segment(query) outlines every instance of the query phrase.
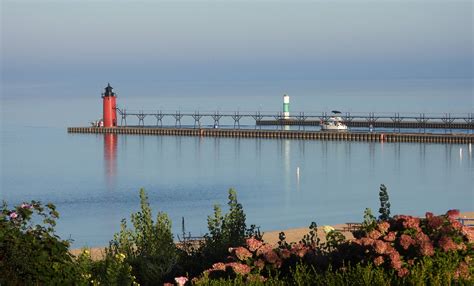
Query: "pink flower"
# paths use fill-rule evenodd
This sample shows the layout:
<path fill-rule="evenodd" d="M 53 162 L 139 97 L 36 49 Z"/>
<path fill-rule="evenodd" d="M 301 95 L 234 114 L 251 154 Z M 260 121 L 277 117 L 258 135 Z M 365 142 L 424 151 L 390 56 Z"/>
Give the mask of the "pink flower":
<path fill-rule="evenodd" d="M 451 220 L 451 224 L 453 228 L 454 229 L 458 231 L 461 231 L 463 226 L 458 220 L 454 219 L 449 219 Z"/>
<path fill-rule="evenodd" d="M 415 238 L 418 244 L 420 244 L 420 245 L 425 242 L 430 242 L 430 238 L 425 233 L 421 232 L 420 232 L 415 235 Z"/>
<path fill-rule="evenodd" d="M 31 205 L 26 203 L 22 203 L 20 207 L 26 209 L 30 209 L 33 207 Z"/>
<path fill-rule="evenodd" d="M 466 227 L 468 226 L 463 226 L 461 231 L 466 237 L 470 243 L 473 243 L 474 241 L 474 229 L 472 228 Z"/>
<path fill-rule="evenodd" d="M 273 247 L 272 246 L 268 244 L 265 244 L 263 245 L 259 248 L 258 248 L 256 252 L 257 256 L 259 256 L 265 253 L 273 250 Z"/>
<path fill-rule="evenodd" d="M 432 243 L 428 241 L 424 241 L 426 242 L 422 242 L 420 246 L 420 253 L 424 256 L 433 256 L 435 252 Z"/>
<path fill-rule="evenodd" d="M 265 261 L 261 259 L 258 259 L 254 264 L 258 269 L 262 270 L 265 266 Z"/>
<path fill-rule="evenodd" d="M 399 269 L 397 274 L 398 274 L 399 277 L 404 277 L 408 275 L 409 274 L 409 270 L 406 268 L 403 268 Z"/>
<path fill-rule="evenodd" d="M 245 275 L 249 273 L 250 273 L 251 270 L 249 266 L 245 264 L 233 262 L 229 263 L 227 263 L 226 266 L 230 266 L 233 270 L 236 273 L 241 275 Z"/>
<path fill-rule="evenodd" d="M 379 231 L 383 234 L 384 234 L 389 230 L 390 226 L 390 224 L 386 221 L 382 221 L 384 222 L 380 222 L 377 227 L 378 227 Z"/>
<path fill-rule="evenodd" d="M 466 243 L 465 245 L 462 241 L 461 243 L 457 244 L 457 248 L 458 250 L 462 250 L 463 251 L 467 249 Z"/>
<path fill-rule="evenodd" d="M 456 280 L 460 278 L 467 279 L 469 278 L 469 265 L 465 262 L 461 262 L 458 267 L 454 274 L 454 276 Z"/>
<path fill-rule="evenodd" d="M 434 216 L 432 212 L 426 212 L 425 215 L 426 219 L 429 219 L 433 217 Z"/>
<path fill-rule="evenodd" d="M 374 246 L 375 252 L 378 254 L 383 254 L 385 253 L 387 249 L 387 244 L 389 244 L 380 240 L 376 240 Z"/>
<path fill-rule="evenodd" d="M 457 209 L 453 209 L 451 210 L 447 210 L 449 211 L 445 214 L 450 218 L 455 218 L 459 217 L 460 213 L 461 212 Z"/>
<path fill-rule="evenodd" d="M 398 252 L 394 251 L 389 254 L 389 257 L 391 261 L 391 265 L 393 269 L 399 270 L 401 268 L 402 262 L 400 258 L 400 256 Z"/>
<path fill-rule="evenodd" d="M 385 254 L 389 254 L 388 255 L 393 252 L 397 252 L 395 248 L 393 247 L 388 243 L 386 244 L 387 248 L 385 251 Z"/>
<path fill-rule="evenodd" d="M 188 278 L 186 277 L 176 277 L 175 279 L 175 283 L 176 282 L 178 286 L 182 286 L 185 285 L 188 280 Z"/>
<path fill-rule="evenodd" d="M 408 249 L 410 246 L 415 244 L 415 240 L 408 235 L 404 234 L 403 233 L 400 237 L 400 245 L 404 248 L 402 249 L 408 250 Z"/>
<path fill-rule="evenodd" d="M 390 232 L 385 236 L 384 237 L 383 239 L 388 242 L 392 242 L 395 241 L 396 237 L 396 233 L 392 231 Z"/>
<path fill-rule="evenodd" d="M 19 215 L 15 212 L 11 212 L 9 215 L 10 219 L 16 219 L 18 216 Z"/>
<path fill-rule="evenodd" d="M 280 253 L 281 258 L 286 259 L 290 257 L 291 256 L 291 252 L 287 249 L 280 249 L 279 253 Z"/>
<path fill-rule="evenodd" d="M 421 231 L 420 226 L 419 228 L 420 219 L 415 217 L 409 216 L 404 216 L 403 219 L 404 219 L 403 223 L 402 223 L 405 228 L 409 228 L 417 230 L 417 231 Z"/>
<path fill-rule="evenodd" d="M 444 219 L 442 217 L 438 216 L 428 217 L 427 220 L 428 224 L 431 228 L 436 229 L 443 225 Z"/>
<path fill-rule="evenodd" d="M 212 269 L 217 270 L 225 271 L 225 269 L 226 267 L 224 263 L 220 262 L 218 263 L 216 263 L 212 265 Z"/>
<path fill-rule="evenodd" d="M 293 245 L 292 244 L 291 252 L 302 258 L 303 257 L 305 256 L 309 249 L 307 247 L 300 243 L 298 243 Z"/>
<path fill-rule="evenodd" d="M 276 264 L 280 259 L 277 254 L 272 250 L 263 254 L 265 260 L 271 264 Z"/>
<path fill-rule="evenodd" d="M 455 242 L 449 237 L 443 236 L 438 242 L 439 246 L 444 250 L 442 251 L 448 252 L 452 250 L 456 250 L 457 248 L 457 246 Z"/>
<path fill-rule="evenodd" d="M 360 239 L 360 243 L 364 246 L 369 246 L 373 245 L 375 241 L 374 240 L 374 239 L 366 237 L 364 237 Z"/>
<path fill-rule="evenodd" d="M 377 266 L 379 266 L 384 263 L 384 258 L 381 256 L 377 256 L 374 260 L 374 264 Z"/>
<path fill-rule="evenodd" d="M 263 244 L 263 242 L 253 237 L 246 239 L 246 243 L 248 247 L 248 249 L 252 252 L 253 252 L 260 248 Z"/>
<path fill-rule="evenodd" d="M 381 232 L 377 231 L 379 230 L 374 230 L 370 232 L 369 232 L 367 236 L 372 239 L 376 240 L 382 236 Z"/>
<path fill-rule="evenodd" d="M 252 257 L 252 253 L 250 251 L 243 247 L 239 247 L 234 249 L 236 255 L 239 260 L 244 261 Z"/>

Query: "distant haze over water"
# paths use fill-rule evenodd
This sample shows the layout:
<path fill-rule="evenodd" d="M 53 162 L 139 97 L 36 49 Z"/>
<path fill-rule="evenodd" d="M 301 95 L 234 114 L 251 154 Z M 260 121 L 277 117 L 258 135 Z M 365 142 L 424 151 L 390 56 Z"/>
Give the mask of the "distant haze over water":
<path fill-rule="evenodd" d="M 266 111 L 275 113 L 282 111 L 282 96 L 286 93 L 290 95 L 290 111 L 295 115 L 299 112 L 329 112 L 336 109 L 345 112 L 363 112 L 440 113 L 474 113 L 473 79 L 394 79 L 392 80 L 294 80 L 258 81 L 163 81 L 141 82 L 119 81 L 111 83 L 118 95 L 117 103 L 120 109 L 152 111 L 162 110 L 172 112 L 179 110 L 189 112 L 199 111 L 203 112 L 226 111 Z M 18 126 L 84 126 L 102 116 L 102 105 L 100 96 L 107 82 L 96 81 L 45 85 L 38 84 L 10 85 L 5 87 L 2 108 L 3 124 Z M 149 124 L 154 124 L 153 118 L 147 118 Z"/>

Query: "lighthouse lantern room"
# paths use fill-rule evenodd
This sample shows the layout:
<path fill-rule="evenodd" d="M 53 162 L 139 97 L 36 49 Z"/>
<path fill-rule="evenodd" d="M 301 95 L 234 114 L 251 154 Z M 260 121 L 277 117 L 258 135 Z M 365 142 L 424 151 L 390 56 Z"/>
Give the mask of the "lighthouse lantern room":
<path fill-rule="evenodd" d="M 113 89 L 110 85 L 110 82 L 106 88 L 105 86 L 105 91 L 102 95 L 103 103 L 103 126 L 106 127 L 116 127 L 117 125 L 116 104 L 116 95 L 113 91 Z"/>

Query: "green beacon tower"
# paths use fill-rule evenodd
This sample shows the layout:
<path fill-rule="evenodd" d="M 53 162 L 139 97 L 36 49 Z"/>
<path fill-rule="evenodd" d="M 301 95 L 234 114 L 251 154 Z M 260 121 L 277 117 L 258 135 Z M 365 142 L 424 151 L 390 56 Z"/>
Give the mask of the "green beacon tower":
<path fill-rule="evenodd" d="M 283 118 L 285 119 L 289 119 L 290 115 L 289 108 L 290 97 L 286 94 L 284 94 L 283 99 Z"/>

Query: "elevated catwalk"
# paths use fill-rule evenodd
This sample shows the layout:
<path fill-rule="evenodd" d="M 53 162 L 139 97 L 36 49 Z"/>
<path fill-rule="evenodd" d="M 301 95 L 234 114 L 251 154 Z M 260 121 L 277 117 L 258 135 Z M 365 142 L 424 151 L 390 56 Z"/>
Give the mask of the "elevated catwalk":
<path fill-rule="evenodd" d="M 203 121 L 212 122 L 216 125 L 221 126 L 221 120 L 231 121 L 236 127 L 240 126 L 241 120 L 252 121 L 257 125 L 262 126 L 269 126 L 273 125 L 278 126 L 290 125 L 295 126 L 319 126 L 321 121 L 328 120 L 332 115 L 326 112 L 316 113 L 307 113 L 301 112 L 291 117 L 287 117 L 284 113 L 250 112 L 226 112 L 222 113 L 218 112 L 211 113 L 197 111 L 193 113 L 188 113 L 179 111 L 173 112 L 154 111 L 156 112 L 133 111 L 115 108 L 121 120 L 120 125 L 127 126 L 127 119 L 134 118 L 138 119 L 137 125 L 141 126 L 145 126 L 145 119 L 148 118 L 156 122 L 156 126 L 163 126 L 163 120 L 167 118 L 175 121 L 175 127 L 179 127 L 184 118 L 194 122 L 194 126 L 201 126 Z M 454 114 L 447 113 L 441 114 L 431 114 L 375 113 L 371 112 L 367 113 L 346 113 L 339 114 L 344 124 L 350 127 L 357 127 L 390 128 L 399 129 L 403 128 L 422 129 L 457 129 L 474 130 L 474 113 Z"/>
<path fill-rule="evenodd" d="M 398 129 L 402 128 L 419 129 L 469 129 L 474 130 L 474 124 L 466 122 L 450 122 L 448 121 L 444 122 L 440 121 L 436 122 L 410 121 L 386 121 L 388 120 L 381 121 L 356 120 L 352 121 L 343 121 L 349 127 L 362 127 L 369 128 L 371 124 L 373 128 L 389 128 Z M 280 120 L 262 120 L 256 121 L 256 125 L 265 126 L 279 126 L 284 125 L 301 126 L 319 126 L 321 121 L 319 120 L 287 120 L 284 119 Z"/>

